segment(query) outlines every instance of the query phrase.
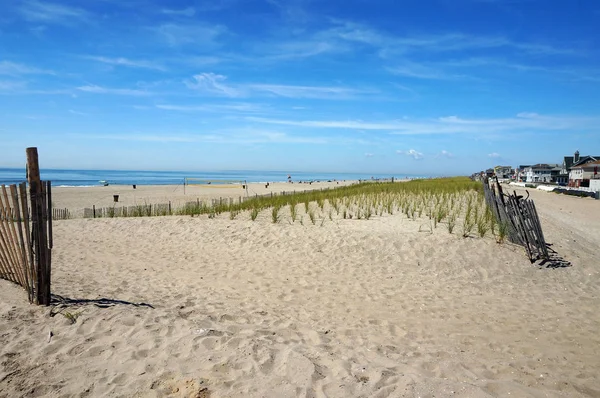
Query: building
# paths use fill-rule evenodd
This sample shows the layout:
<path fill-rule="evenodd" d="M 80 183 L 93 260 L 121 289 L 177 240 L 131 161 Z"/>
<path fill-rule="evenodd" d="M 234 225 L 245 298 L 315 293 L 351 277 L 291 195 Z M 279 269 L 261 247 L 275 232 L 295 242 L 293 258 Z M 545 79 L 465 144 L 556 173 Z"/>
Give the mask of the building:
<path fill-rule="evenodd" d="M 495 166 L 494 168 L 494 172 L 497 178 L 502 179 L 506 179 L 510 178 L 514 175 L 514 171 L 511 166 Z"/>
<path fill-rule="evenodd" d="M 557 164 L 537 164 L 524 168 L 525 182 L 536 183 L 550 183 L 555 182 L 561 171 L 561 166 Z"/>
<path fill-rule="evenodd" d="M 590 161 L 586 163 L 576 166 L 572 166 L 569 176 L 569 186 L 576 187 L 590 187 L 590 180 L 595 180 L 600 179 L 600 160 L 595 161 Z"/>
<path fill-rule="evenodd" d="M 515 172 L 516 176 L 516 181 L 521 182 L 525 182 L 526 178 L 525 171 L 526 168 L 531 167 L 530 165 L 519 165 L 516 170 Z"/>
<path fill-rule="evenodd" d="M 558 176 L 557 175 L 557 180 L 556 182 L 561 185 L 565 185 L 568 184 L 569 180 L 569 173 L 573 164 L 574 158 L 579 156 L 579 152 L 575 152 L 575 157 L 573 156 L 565 156 L 562 163 L 561 170 Z"/>
<path fill-rule="evenodd" d="M 556 182 L 561 185 L 568 185 L 570 178 L 570 172 L 572 167 L 581 165 L 586 163 L 595 161 L 600 160 L 600 156 L 593 156 L 589 155 L 585 156 L 580 156 L 579 151 L 575 151 L 574 156 L 565 156 L 563 160 L 562 166 L 559 174 L 556 179 Z"/>

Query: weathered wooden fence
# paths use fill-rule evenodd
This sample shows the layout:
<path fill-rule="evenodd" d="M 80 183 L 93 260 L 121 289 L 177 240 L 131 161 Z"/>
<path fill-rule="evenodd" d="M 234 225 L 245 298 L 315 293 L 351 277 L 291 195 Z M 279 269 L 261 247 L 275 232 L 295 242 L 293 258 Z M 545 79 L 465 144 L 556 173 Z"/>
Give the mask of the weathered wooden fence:
<path fill-rule="evenodd" d="M 544 238 L 540 221 L 533 201 L 518 195 L 515 192 L 511 195 L 504 194 L 501 186 L 498 181 L 486 178 L 483 182 L 486 201 L 492 210 L 499 224 L 507 229 L 507 235 L 510 241 L 516 244 L 522 245 L 525 249 L 531 262 L 539 260 L 549 260 L 548 248 Z"/>
<path fill-rule="evenodd" d="M 27 190 L 27 183 L 22 183 L 18 185 L 0 186 L 0 278 L 19 284 L 27 291 L 30 302 L 49 306 L 51 297 L 50 289 L 52 236 L 51 183 L 40 181 L 36 148 L 27 148 L 28 160 L 29 196 Z"/>
<path fill-rule="evenodd" d="M 61 209 L 54 208 L 53 210 L 52 208 L 52 219 L 55 220 L 66 220 L 72 218 L 71 212 L 67 208 Z"/>

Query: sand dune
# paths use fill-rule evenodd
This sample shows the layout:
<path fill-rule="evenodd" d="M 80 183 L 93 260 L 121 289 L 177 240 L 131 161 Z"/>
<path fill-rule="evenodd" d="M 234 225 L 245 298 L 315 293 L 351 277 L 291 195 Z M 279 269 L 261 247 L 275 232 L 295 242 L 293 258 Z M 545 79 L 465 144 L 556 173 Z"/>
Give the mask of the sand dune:
<path fill-rule="evenodd" d="M 240 185 L 189 185 L 185 187 L 181 185 L 138 185 L 135 190 L 131 185 L 116 185 L 89 187 L 53 187 L 53 202 L 55 208 L 68 208 L 74 216 L 81 217 L 84 208 L 122 206 L 130 206 L 148 204 L 158 204 L 171 202 L 174 207 L 181 206 L 187 202 L 199 200 L 208 201 L 212 199 L 229 198 L 239 201 L 240 197 L 244 198 L 258 195 L 279 194 L 283 192 L 290 193 L 339 187 L 356 183 L 356 181 L 342 181 L 328 182 L 324 181 L 311 183 L 272 183 L 268 185 L 259 183 L 249 183 L 247 189 L 242 189 Z M 114 195 L 119 195 L 118 203 L 114 203 Z"/>
<path fill-rule="evenodd" d="M 363 220 L 326 219 L 323 224 L 291 223 L 288 216 L 279 224 L 272 224 L 266 211 L 253 223 L 246 212 L 231 221 L 225 214 L 211 220 L 206 217 L 164 217 L 129 219 L 80 219 L 55 222 L 53 292 L 69 299 L 109 301 L 55 307 L 61 313 L 49 318 L 50 308 L 29 306 L 22 289 L 0 280 L 0 397 L 40 396 L 59 397 L 451 397 L 600 397 L 600 312 L 600 255 L 591 244 L 599 238 L 580 227 L 567 228 L 551 209 L 555 206 L 571 209 L 570 224 L 599 216 L 600 201 L 541 193 L 535 198 L 547 238 L 573 266 L 569 268 L 547 269 L 530 264 L 521 248 L 508 244 L 498 245 L 493 238 L 464 238 L 448 233 L 442 224 L 432 231 L 424 227 L 427 221 L 412 221 L 400 214 Z M 67 314 L 78 317 L 72 325 Z"/>

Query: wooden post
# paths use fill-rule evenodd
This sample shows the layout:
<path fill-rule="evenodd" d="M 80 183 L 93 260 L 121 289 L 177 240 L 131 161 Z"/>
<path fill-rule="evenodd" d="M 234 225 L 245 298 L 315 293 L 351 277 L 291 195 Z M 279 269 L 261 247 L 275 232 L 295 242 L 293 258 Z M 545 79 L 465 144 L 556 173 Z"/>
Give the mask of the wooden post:
<path fill-rule="evenodd" d="M 26 148 L 27 160 L 27 177 L 29 182 L 32 211 L 31 213 L 32 223 L 33 246 L 35 249 L 35 267 L 37 276 L 36 299 L 36 304 L 46 305 L 50 305 L 50 266 L 48 259 L 46 230 L 43 216 L 45 211 L 43 204 L 44 202 L 42 195 L 42 184 L 40 178 L 37 147 Z"/>
<path fill-rule="evenodd" d="M 96 212 L 95 205 L 93 205 L 93 210 L 92 208 L 93 212 L 93 217 L 95 220 L 96 216 Z"/>

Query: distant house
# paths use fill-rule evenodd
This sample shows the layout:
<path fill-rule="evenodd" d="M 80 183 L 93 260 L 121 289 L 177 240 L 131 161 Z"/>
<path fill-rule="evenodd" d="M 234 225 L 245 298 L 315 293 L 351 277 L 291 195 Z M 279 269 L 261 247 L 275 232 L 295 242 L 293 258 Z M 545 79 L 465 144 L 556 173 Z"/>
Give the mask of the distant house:
<path fill-rule="evenodd" d="M 555 182 L 561 170 L 561 166 L 557 164 L 537 164 L 524 168 L 525 182 L 529 182 L 548 183 Z"/>
<path fill-rule="evenodd" d="M 486 176 L 489 177 L 493 177 L 494 175 L 494 169 L 492 169 L 490 168 L 485 171 Z"/>
<path fill-rule="evenodd" d="M 567 183 L 571 186 L 575 186 L 575 180 L 571 183 L 571 175 L 570 173 L 573 167 L 584 165 L 584 164 L 600 160 L 600 155 L 596 156 L 587 155 L 581 157 L 579 151 L 575 151 L 574 156 L 565 156 L 563 162 L 559 176 L 557 178 L 557 182 L 562 184 Z M 580 175 L 579 172 L 574 174 Z"/>
<path fill-rule="evenodd" d="M 569 176 L 569 186 L 576 187 L 590 187 L 590 180 L 600 179 L 600 160 L 595 161 L 590 161 L 580 165 L 572 167 Z"/>
<path fill-rule="evenodd" d="M 530 165 L 519 165 L 515 172 L 516 174 L 516 181 L 521 182 L 525 182 L 526 178 L 525 171 L 525 169 L 531 167 Z"/>
<path fill-rule="evenodd" d="M 567 184 L 569 181 L 569 173 L 573 164 L 574 158 L 579 156 L 579 152 L 575 152 L 575 157 L 573 156 L 565 156 L 562 163 L 561 170 L 557 178 L 556 182 L 559 184 Z"/>
<path fill-rule="evenodd" d="M 512 177 L 514 173 L 514 171 L 511 166 L 495 166 L 494 168 L 494 172 L 497 178 L 502 179 L 507 179 Z"/>

